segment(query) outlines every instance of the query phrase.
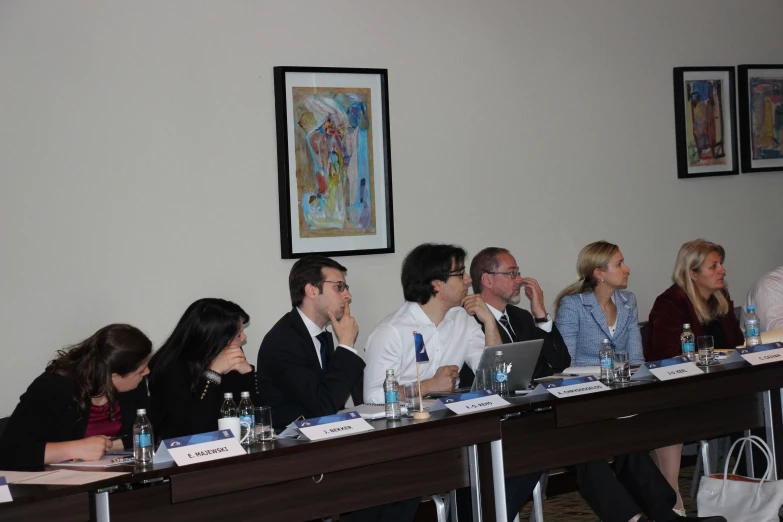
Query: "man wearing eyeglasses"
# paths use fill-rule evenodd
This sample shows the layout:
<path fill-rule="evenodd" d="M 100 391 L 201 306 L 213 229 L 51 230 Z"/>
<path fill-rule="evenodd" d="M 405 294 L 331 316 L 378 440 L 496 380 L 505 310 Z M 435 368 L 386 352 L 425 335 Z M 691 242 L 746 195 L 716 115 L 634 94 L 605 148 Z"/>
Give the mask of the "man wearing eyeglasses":
<path fill-rule="evenodd" d="M 422 334 L 429 362 L 420 366 L 421 390 L 424 395 L 434 392 L 449 392 L 453 390 L 461 367 L 466 360 L 472 367 L 479 362 L 484 346 L 502 343 L 493 316 L 479 295 L 466 295 L 471 282 L 464 265 L 466 253 L 461 247 L 441 244 L 424 244 L 412 249 L 403 262 L 401 277 L 405 302 L 397 311 L 383 319 L 370 335 L 365 350 L 366 369 L 364 379 L 364 397 L 366 402 L 384 403 L 383 383 L 387 369 L 394 369 L 396 377 L 401 384 L 417 381 L 416 358 L 413 333 Z M 483 334 L 480 325 L 470 316 L 474 316 L 491 325 Z"/>
<path fill-rule="evenodd" d="M 562 371 L 570 365 L 571 359 L 564 341 L 545 308 L 543 292 L 535 278 L 522 277 L 514 257 L 505 248 L 489 247 L 476 254 L 471 262 L 470 271 L 474 293 L 479 294 L 487 304 L 497 324 L 503 343 L 543 339 L 544 343 L 533 376 L 535 378 L 547 376 Z M 523 291 L 530 303 L 530 312 L 518 307 Z"/>
<path fill-rule="evenodd" d="M 293 309 L 281 318 L 263 339 L 257 357 L 258 390 L 264 405 L 271 406 L 274 428 L 283 428 L 299 417 L 309 418 L 333 414 L 342 409 L 353 388 L 363 371 L 365 364 L 354 348 L 359 329 L 355 320 L 350 314 L 351 295 L 345 279 L 346 268 L 332 259 L 317 254 L 298 259 L 289 273 L 289 288 Z M 335 347 L 332 335 L 326 328 L 330 324 L 339 344 Z"/>

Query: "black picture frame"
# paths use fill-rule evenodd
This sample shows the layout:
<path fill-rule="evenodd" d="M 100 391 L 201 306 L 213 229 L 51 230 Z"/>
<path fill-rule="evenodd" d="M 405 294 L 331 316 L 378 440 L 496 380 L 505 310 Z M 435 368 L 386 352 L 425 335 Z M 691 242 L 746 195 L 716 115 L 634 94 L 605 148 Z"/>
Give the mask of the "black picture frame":
<path fill-rule="evenodd" d="M 682 179 L 712 176 L 733 175 L 739 174 L 737 147 L 735 92 L 735 67 L 724 67 L 678 67 L 673 69 L 676 147 L 678 178 Z M 720 104 L 720 122 L 715 126 L 716 99 Z M 704 88 L 708 89 L 710 94 L 707 101 L 698 99 L 699 94 L 704 95 Z M 695 123 L 698 115 L 700 123 Z M 720 88 L 715 88 L 718 81 Z"/>
<path fill-rule="evenodd" d="M 776 128 L 775 114 L 783 114 L 783 107 L 777 100 L 765 109 L 773 110 L 771 130 L 765 120 L 770 115 L 762 115 L 761 107 L 751 111 L 753 103 L 762 103 L 766 96 L 778 97 L 783 95 L 783 64 L 746 64 L 738 66 L 739 122 L 742 173 L 783 171 L 783 128 Z M 756 157 L 765 155 L 780 154 L 782 157 Z M 756 126 L 757 132 L 751 132 L 754 127 L 752 119 L 757 119 Z M 763 83 L 758 80 L 764 79 Z"/>
<path fill-rule="evenodd" d="M 283 259 L 292 259 L 315 253 L 330 256 L 364 255 L 394 253 L 393 204 L 387 69 L 283 66 L 274 67 L 281 255 Z"/>

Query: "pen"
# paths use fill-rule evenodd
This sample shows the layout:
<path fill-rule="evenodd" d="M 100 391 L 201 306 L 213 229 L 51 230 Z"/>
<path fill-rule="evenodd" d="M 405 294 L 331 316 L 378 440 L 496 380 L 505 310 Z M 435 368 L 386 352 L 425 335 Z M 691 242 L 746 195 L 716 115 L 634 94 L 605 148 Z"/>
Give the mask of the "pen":
<path fill-rule="evenodd" d="M 122 439 L 123 436 L 121 435 L 119 436 L 113 437 L 108 440 L 112 441 L 116 441 Z"/>

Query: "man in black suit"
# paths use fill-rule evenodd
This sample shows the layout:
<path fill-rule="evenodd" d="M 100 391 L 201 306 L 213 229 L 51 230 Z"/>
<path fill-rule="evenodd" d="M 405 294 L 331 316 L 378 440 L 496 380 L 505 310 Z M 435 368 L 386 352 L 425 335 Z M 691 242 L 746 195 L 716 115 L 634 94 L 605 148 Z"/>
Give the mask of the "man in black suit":
<path fill-rule="evenodd" d="M 350 313 L 351 294 L 345 280 L 346 267 L 329 258 L 314 255 L 302 258 L 293 265 L 289 277 L 289 287 L 293 309 L 281 318 L 263 339 L 257 356 L 258 384 L 262 403 L 271 407 L 274 427 L 281 430 L 299 417 L 309 418 L 333 414 L 343 409 L 352 389 L 362 374 L 365 364 L 353 347 L 358 334 L 358 325 Z M 335 349 L 332 335 L 326 328 L 330 323 L 339 344 Z"/>
<path fill-rule="evenodd" d="M 536 378 L 561 372 L 570 365 L 570 356 L 561 336 L 544 306 L 543 292 L 536 280 L 528 277 L 522 277 L 515 259 L 506 248 L 490 247 L 479 252 L 472 260 L 470 270 L 474 293 L 480 294 L 497 320 L 499 332 L 504 343 L 545 339 L 534 373 Z M 669 521 L 686 519 L 672 510 L 676 500 L 675 493 L 650 457 L 649 452 L 645 451 L 615 457 L 612 465 L 602 459 L 574 466 L 579 491 L 596 514 L 605 522 L 642 522 L 648 520 L 640 513 L 644 512 L 657 521 Z M 521 300 L 522 286 L 531 306 L 531 312 L 516 307 Z M 721 516 L 699 520 L 726 521 Z"/>
<path fill-rule="evenodd" d="M 491 247 L 483 250 L 474 256 L 470 269 L 474 293 L 479 294 L 496 318 L 499 332 L 504 344 L 514 342 L 543 339 L 544 343 L 533 374 L 534 378 L 549 376 L 562 371 L 570 365 L 571 359 L 565 342 L 545 308 L 543 292 L 536 279 L 521 276 L 519 269 L 513 256 L 506 249 Z M 523 286 L 525 295 L 530 301 L 531 312 L 516 306 L 520 303 Z"/>
<path fill-rule="evenodd" d="M 354 348 L 359 326 L 350 314 L 351 295 L 345 279 L 346 268 L 332 259 L 317 254 L 301 258 L 294 264 L 289 275 L 289 288 L 293 309 L 281 318 L 263 339 L 257 357 L 258 390 L 263 404 L 271 407 L 274 427 L 281 430 L 299 417 L 309 418 L 334 414 L 343 409 L 352 389 L 361 378 L 365 364 Z M 364 509 L 341 515 L 340 519 L 349 522 L 386 522 L 412 520 L 417 510 L 420 498 L 415 498 L 381 506 Z M 339 345 L 334 347 L 332 335 L 326 328 L 330 323 Z"/>

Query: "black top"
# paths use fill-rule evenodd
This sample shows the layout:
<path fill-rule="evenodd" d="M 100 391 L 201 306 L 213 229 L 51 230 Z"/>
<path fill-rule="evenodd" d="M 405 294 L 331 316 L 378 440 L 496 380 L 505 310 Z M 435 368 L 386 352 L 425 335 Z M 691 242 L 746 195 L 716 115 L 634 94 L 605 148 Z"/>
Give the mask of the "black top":
<path fill-rule="evenodd" d="M 79 409 L 73 397 L 75 384 L 72 379 L 49 372 L 45 372 L 36 378 L 21 397 L 0 438 L 0 469 L 41 469 L 44 465 L 45 446 L 49 442 L 63 442 L 83 439 L 87 428 L 91 404 L 89 402 L 84 409 Z M 147 393 L 146 384 L 143 380 L 136 389 L 129 392 L 117 394 L 122 424 L 121 432 L 124 448 L 132 448 L 132 430 L 136 415 L 136 409 L 147 407 Z"/>
<path fill-rule="evenodd" d="M 221 385 L 215 385 L 201 376 L 192 392 L 188 363 L 184 361 L 176 361 L 162 371 L 154 368 L 155 378 L 150 380 L 150 403 L 149 416 L 156 438 L 165 439 L 218 430 L 217 422 L 224 398 L 222 394 L 232 392 L 234 401 L 238 407 L 242 391 L 250 392 L 251 400 L 255 406 L 260 405 L 256 390 L 255 371 L 244 374 L 232 371 L 222 376 Z"/>
<path fill-rule="evenodd" d="M 546 332 L 537 326 L 531 312 L 509 304 L 506 309 L 510 325 L 516 335 L 518 342 L 540 339 L 544 341 L 533 375 L 533 379 L 549 376 L 562 371 L 571 365 L 571 359 L 567 347 L 557 327 L 553 324 L 551 332 Z M 466 364 L 460 372 L 460 387 L 471 386 L 475 375 Z M 503 344 L 511 343 L 512 339 L 498 321 L 497 325 Z"/>
<path fill-rule="evenodd" d="M 350 394 L 363 372 L 365 363 L 358 355 L 344 348 L 334 349 L 331 333 L 327 337 L 328 346 L 327 367 L 322 369 L 314 343 L 298 311 L 294 308 L 277 322 L 264 338 L 259 349 L 257 361 L 259 392 L 263 404 L 272 407 L 272 417 L 274 429 L 282 429 L 300 416 L 309 418 L 333 414 L 343 408 Z"/>
<path fill-rule="evenodd" d="M 723 321 L 719 318 L 718 318 L 705 325 L 705 334 L 713 336 L 714 346 L 717 349 L 734 348 L 734 346 L 730 346 L 725 332 L 723 326 Z"/>

